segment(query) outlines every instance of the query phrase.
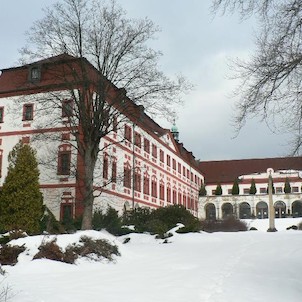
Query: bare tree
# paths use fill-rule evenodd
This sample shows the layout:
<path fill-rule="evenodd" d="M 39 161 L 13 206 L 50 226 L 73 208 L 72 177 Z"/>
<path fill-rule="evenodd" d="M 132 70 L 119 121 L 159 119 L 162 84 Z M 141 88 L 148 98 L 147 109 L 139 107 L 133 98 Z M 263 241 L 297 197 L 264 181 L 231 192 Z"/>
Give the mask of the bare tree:
<path fill-rule="evenodd" d="M 302 143 L 302 76 L 302 2 L 298 0 L 250 0 L 246 1 L 240 0 L 213 0 L 213 11 L 225 13 L 239 12 L 242 18 L 254 15 L 259 18 L 260 30 L 256 38 L 256 52 L 246 61 L 235 59 L 235 77 L 241 80 L 240 84 L 235 93 L 239 98 L 235 120 L 239 131 L 248 117 L 258 116 L 275 130 L 291 132 L 293 138 L 292 143 L 292 154 L 300 154 Z"/>
<path fill-rule="evenodd" d="M 51 117 L 54 112 L 66 110 L 66 100 L 73 100 L 70 114 L 66 113 L 64 125 L 71 134 L 69 141 L 77 152 L 75 173 L 81 188 L 84 212 L 83 216 L 82 229 L 90 229 L 91 225 L 94 197 L 94 184 L 96 163 L 101 150 L 100 145 L 101 139 L 113 131 L 114 122 L 123 123 L 127 115 L 128 121 L 140 119 L 141 107 L 137 105 L 142 103 L 150 114 L 161 114 L 167 116 L 171 116 L 174 104 L 181 103 L 181 96 L 190 86 L 183 77 L 179 77 L 174 80 L 169 79 L 158 68 L 157 63 L 161 54 L 147 46 L 148 41 L 158 32 L 158 28 L 148 19 L 136 20 L 127 19 L 123 10 L 112 0 L 107 3 L 100 0 L 64 0 L 45 10 L 45 17 L 35 23 L 28 33 L 28 45 L 21 51 L 24 62 L 41 59 L 66 53 L 75 57 L 63 56 L 60 65 L 52 70 L 49 66 L 48 73 L 52 73 L 52 77 L 63 84 L 64 92 L 51 91 L 46 95 L 37 97 L 41 116 Z M 56 117 L 48 118 L 36 127 L 43 129 L 47 128 L 60 127 L 62 121 Z M 49 61 L 42 60 L 46 65 Z M 52 139 L 59 139 L 54 135 Z"/>

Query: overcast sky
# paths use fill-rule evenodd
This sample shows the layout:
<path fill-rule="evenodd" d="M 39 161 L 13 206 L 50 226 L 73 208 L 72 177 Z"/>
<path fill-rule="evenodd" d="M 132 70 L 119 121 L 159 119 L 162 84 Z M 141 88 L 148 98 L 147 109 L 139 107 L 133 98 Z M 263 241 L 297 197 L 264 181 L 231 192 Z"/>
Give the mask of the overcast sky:
<path fill-rule="evenodd" d="M 248 56 L 253 51 L 253 33 L 255 29 L 255 25 L 251 19 L 240 23 L 238 16 L 218 16 L 214 18 L 209 9 L 212 0 L 116 0 L 128 13 L 128 17 L 142 18 L 147 16 L 162 29 L 157 36 L 157 40 L 153 42 L 154 48 L 163 52 L 163 56 L 160 62 L 161 67 L 167 75 L 182 74 L 195 85 L 194 90 L 185 97 L 185 106 L 177 108 L 178 116 L 176 123 L 180 133 L 180 140 L 188 150 L 192 151 L 196 158 L 202 160 L 212 160 L 254 158 L 286 156 L 289 151 L 288 143 L 289 136 L 271 133 L 265 125 L 256 120 L 249 121 L 236 138 L 234 138 L 235 130 L 231 123 L 232 115 L 235 110 L 235 100 L 230 97 L 231 92 L 237 84 L 228 78 L 230 72 L 228 66 L 229 58 L 236 57 L 242 58 Z M 42 8 L 58 1 L 52 0 L 11 0 L 1 4 L 0 15 L 0 39 L 1 43 L 0 60 L 0 69 L 16 66 L 20 56 L 18 51 L 25 43 L 25 32 L 34 21 L 43 17 Z M 168 128 L 173 126 L 163 121 L 159 121 L 163 127 Z"/>

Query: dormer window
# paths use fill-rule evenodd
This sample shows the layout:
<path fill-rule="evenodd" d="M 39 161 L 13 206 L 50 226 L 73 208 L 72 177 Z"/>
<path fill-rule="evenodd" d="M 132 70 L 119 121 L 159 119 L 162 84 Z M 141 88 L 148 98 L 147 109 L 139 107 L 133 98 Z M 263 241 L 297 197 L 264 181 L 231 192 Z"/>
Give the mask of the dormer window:
<path fill-rule="evenodd" d="M 35 82 L 40 80 L 41 76 L 41 70 L 39 66 L 34 66 L 30 68 L 29 73 L 29 79 L 31 82 Z"/>

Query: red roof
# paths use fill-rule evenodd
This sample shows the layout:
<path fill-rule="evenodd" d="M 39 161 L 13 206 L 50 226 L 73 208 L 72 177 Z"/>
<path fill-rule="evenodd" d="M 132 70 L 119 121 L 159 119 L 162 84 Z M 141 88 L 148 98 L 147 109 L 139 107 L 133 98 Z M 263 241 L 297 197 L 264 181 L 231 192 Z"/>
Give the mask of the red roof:
<path fill-rule="evenodd" d="M 216 161 L 201 161 L 199 164 L 199 168 L 201 172 L 204 176 L 206 184 L 231 183 L 237 178 L 242 175 L 249 175 L 247 174 L 266 172 L 269 167 L 275 170 L 302 170 L 302 157 L 283 157 L 281 158 L 275 158 L 253 159 L 234 160 Z"/>

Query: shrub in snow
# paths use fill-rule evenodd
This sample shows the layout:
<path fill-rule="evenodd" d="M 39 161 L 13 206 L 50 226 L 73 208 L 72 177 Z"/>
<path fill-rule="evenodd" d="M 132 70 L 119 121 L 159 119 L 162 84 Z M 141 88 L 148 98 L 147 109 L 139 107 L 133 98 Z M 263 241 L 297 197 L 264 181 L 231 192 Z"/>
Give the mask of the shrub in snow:
<path fill-rule="evenodd" d="M 117 211 L 111 207 L 108 207 L 105 214 L 99 209 L 95 210 L 92 221 L 93 228 L 94 230 L 98 230 L 105 229 L 112 234 L 118 236 L 128 234 L 132 231 L 127 228 L 123 228 L 122 225 L 122 217 L 119 217 Z"/>
<path fill-rule="evenodd" d="M 3 265 L 14 265 L 17 263 L 17 259 L 20 253 L 24 252 L 26 248 L 25 247 L 24 245 L 20 246 L 13 246 L 6 244 L 4 245 L 2 245 L 0 249 L 0 264 Z"/>
<path fill-rule="evenodd" d="M 139 232 L 149 232 L 152 234 L 157 234 L 159 238 L 165 238 L 170 235 L 165 233 L 177 225 L 177 223 L 181 223 L 185 225 L 185 227 L 176 232 L 183 232 L 181 233 L 190 232 L 195 232 L 200 230 L 200 224 L 199 220 L 195 217 L 187 210 L 183 206 L 179 205 L 174 205 L 166 207 L 161 207 L 155 210 L 145 209 L 141 208 L 132 210 L 124 214 L 123 219 L 124 224 L 131 224 L 135 225 L 135 230 Z"/>
<path fill-rule="evenodd" d="M 258 229 L 254 227 L 252 227 L 248 230 L 253 231 L 257 231 Z"/>
<path fill-rule="evenodd" d="M 105 258 L 110 261 L 114 260 L 113 259 L 113 255 L 119 256 L 120 254 L 117 246 L 113 245 L 108 241 L 104 239 L 93 239 L 84 235 L 80 239 L 79 243 L 67 246 L 66 250 L 64 251 L 58 246 L 55 238 L 51 241 L 42 243 L 39 248 L 39 252 L 32 259 L 40 259 L 44 258 L 57 261 L 73 264 L 78 257 L 84 257 L 89 258 L 94 260 L 99 259 Z"/>
<path fill-rule="evenodd" d="M 45 232 L 49 234 L 61 234 L 65 232 L 65 230 L 62 224 L 58 221 L 56 219 L 52 212 L 47 208 L 49 207 L 44 206 L 44 214 L 40 222 L 40 227 L 41 233 Z"/>
<path fill-rule="evenodd" d="M 108 240 L 104 239 L 93 239 L 89 237 L 85 236 L 81 236 L 79 244 L 75 245 L 71 245 L 67 247 L 66 252 L 68 249 L 69 253 L 73 252 L 76 256 L 87 257 L 91 259 L 100 258 L 105 258 L 112 262 L 113 258 L 113 255 L 120 256 L 120 254 L 116 245 L 112 245 Z"/>
<path fill-rule="evenodd" d="M 225 219 L 221 220 L 205 220 L 201 222 L 202 228 L 203 231 L 210 232 L 232 232 L 243 231 L 247 231 L 247 227 L 246 223 L 231 216 Z"/>
<path fill-rule="evenodd" d="M 287 227 L 286 230 L 292 230 L 290 229 L 294 230 L 298 230 L 298 226 L 294 225 Z"/>
<path fill-rule="evenodd" d="M 146 226 L 145 226 L 147 221 L 150 220 L 151 210 L 150 208 L 135 208 L 128 211 L 124 211 L 122 218 L 122 224 L 125 225 L 134 225 L 137 232 L 142 232 L 146 231 Z"/>
<path fill-rule="evenodd" d="M 0 229 L 7 231 L 18 229 L 21 229 L 29 233 L 38 233 L 40 229 L 39 223 L 43 214 L 43 199 L 39 187 L 39 171 L 35 152 L 29 145 L 25 145 L 19 142 L 9 154 L 9 160 L 8 173 L 6 177 L 1 191 L 0 204 L 0 211 L 1 215 L 0 224 Z"/>
<path fill-rule="evenodd" d="M 42 242 L 42 243 L 39 247 L 39 252 L 35 255 L 34 255 L 33 259 L 42 259 L 44 258 L 52 260 L 60 261 L 64 262 L 64 254 L 56 242 L 56 238 L 48 242 Z"/>

